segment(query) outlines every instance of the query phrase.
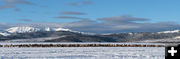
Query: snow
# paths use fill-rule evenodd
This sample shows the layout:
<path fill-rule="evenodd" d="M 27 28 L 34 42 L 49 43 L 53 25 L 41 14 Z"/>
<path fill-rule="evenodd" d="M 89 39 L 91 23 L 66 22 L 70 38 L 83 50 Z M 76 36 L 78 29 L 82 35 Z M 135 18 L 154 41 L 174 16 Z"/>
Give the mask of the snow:
<path fill-rule="evenodd" d="M 69 29 L 59 28 L 55 28 L 54 31 L 72 31 Z"/>
<path fill-rule="evenodd" d="M 106 33 L 104 34 L 100 34 L 103 35 L 112 35 L 112 33 Z"/>
<path fill-rule="evenodd" d="M 178 36 L 173 39 L 180 39 L 180 36 Z"/>
<path fill-rule="evenodd" d="M 159 34 L 164 33 L 179 33 L 180 31 L 180 30 L 176 30 L 172 31 L 168 31 L 158 32 Z"/>
<path fill-rule="evenodd" d="M 44 31 L 71 31 L 73 30 L 62 28 L 52 28 L 48 27 L 44 29 L 46 30 Z"/>
<path fill-rule="evenodd" d="M 52 30 L 48 27 L 44 29 L 46 30 L 44 31 L 50 31 Z"/>
<path fill-rule="evenodd" d="M 16 59 L 165 59 L 165 48 L 163 47 L 68 47 L 60 48 L 56 47 L 58 48 L 0 48 L 0 58 L 3 59 L 11 59 L 15 58 Z"/>
<path fill-rule="evenodd" d="M 35 32 L 40 31 L 40 29 L 32 27 L 13 27 L 6 30 L 6 31 L 10 33 L 22 33 L 31 32 Z"/>
<path fill-rule="evenodd" d="M 129 35 L 133 35 L 135 33 L 128 33 Z"/>
<path fill-rule="evenodd" d="M 64 29 L 64 28 L 50 28 L 50 27 L 46 27 L 46 28 L 35 28 L 36 27 L 22 26 L 22 27 L 11 27 L 12 28 L 6 29 L 4 32 L 0 32 L 0 35 L 3 35 L 3 36 L 8 36 L 8 35 L 11 35 L 11 33 L 30 33 L 30 32 L 37 32 L 37 31 L 71 31 L 71 32 L 75 32 L 75 31 L 73 31 L 69 29 Z M 7 33 L 4 33 L 4 32 L 7 32 Z M 76 31 L 76 32 L 78 32 Z"/>
<path fill-rule="evenodd" d="M 0 35 L 5 36 L 9 36 L 11 34 L 5 33 L 0 32 Z"/>
<path fill-rule="evenodd" d="M 6 30 L 7 32 L 12 33 L 24 33 L 31 32 L 44 31 L 72 31 L 70 29 L 58 28 L 51 28 L 47 27 L 43 29 L 41 28 L 37 28 L 31 27 L 25 26 L 27 27 L 13 27 Z"/>

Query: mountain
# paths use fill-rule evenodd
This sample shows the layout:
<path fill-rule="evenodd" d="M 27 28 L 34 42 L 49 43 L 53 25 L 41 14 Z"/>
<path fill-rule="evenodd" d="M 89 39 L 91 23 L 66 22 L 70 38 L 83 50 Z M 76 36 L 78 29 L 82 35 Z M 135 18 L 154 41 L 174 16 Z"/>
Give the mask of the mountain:
<path fill-rule="evenodd" d="M 21 33 L 34 32 L 40 31 L 40 29 L 39 28 L 29 27 L 13 27 L 6 30 L 6 31 L 10 33 Z"/>
<path fill-rule="evenodd" d="M 12 34 L 23 33 L 27 33 L 38 32 L 42 31 L 41 32 L 45 31 L 50 32 L 65 31 L 74 32 L 83 34 L 94 35 L 94 33 L 87 33 L 83 32 L 75 31 L 69 29 L 61 28 L 55 28 L 45 27 L 41 28 L 35 27 L 24 26 L 20 27 L 13 27 L 6 29 L 1 32 L 0 31 L 0 35 L 5 36 L 7 36 Z"/>
<path fill-rule="evenodd" d="M 180 30 L 174 30 L 172 31 L 166 31 L 158 32 L 159 34 L 164 33 L 180 33 Z"/>
<path fill-rule="evenodd" d="M 5 36 L 9 36 L 11 34 L 7 33 L 0 32 L 0 35 Z"/>
<path fill-rule="evenodd" d="M 168 43 L 173 42 L 180 43 L 180 30 L 169 31 L 155 32 L 147 32 L 125 33 L 120 33 L 102 34 L 94 34 L 82 32 L 74 31 L 69 29 L 59 28 L 46 27 L 42 28 L 30 27 L 12 27 L 10 28 L 0 32 L 0 41 L 5 42 L 151 42 Z"/>
<path fill-rule="evenodd" d="M 69 29 L 59 28 L 53 28 L 53 31 L 73 31 Z"/>
<path fill-rule="evenodd" d="M 41 31 L 73 31 L 69 29 L 59 28 L 54 28 L 46 27 L 48 28 L 43 28 L 45 29 Z"/>
<path fill-rule="evenodd" d="M 0 32 L 0 35 L 6 36 L 16 33 L 28 33 L 42 31 L 72 31 L 72 30 L 61 28 L 52 28 L 48 27 L 44 28 L 38 28 L 25 26 L 21 26 L 23 27 L 12 27 L 3 31 L 4 32 Z M 78 31 L 74 31 L 72 32 L 76 32 Z"/>

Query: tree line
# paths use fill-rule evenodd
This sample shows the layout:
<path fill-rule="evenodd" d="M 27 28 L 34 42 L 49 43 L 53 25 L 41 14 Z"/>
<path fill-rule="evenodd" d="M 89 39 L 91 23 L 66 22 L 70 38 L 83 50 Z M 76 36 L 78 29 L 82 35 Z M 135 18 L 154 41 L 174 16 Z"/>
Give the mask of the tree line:
<path fill-rule="evenodd" d="M 0 45 L 0 47 L 165 47 L 165 45 L 152 45 L 138 44 L 20 44 L 16 45 L 18 44 L 14 45 L 12 44 L 10 45 Z"/>

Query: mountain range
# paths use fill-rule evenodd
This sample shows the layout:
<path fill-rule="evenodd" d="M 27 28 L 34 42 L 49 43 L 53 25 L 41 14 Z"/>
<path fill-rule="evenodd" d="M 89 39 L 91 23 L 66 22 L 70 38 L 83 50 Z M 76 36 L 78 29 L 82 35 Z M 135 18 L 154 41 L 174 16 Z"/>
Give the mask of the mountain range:
<path fill-rule="evenodd" d="M 45 31 L 70 31 L 72 30 L 61 28 L 48 28 L 50 27 L 45 28 L 41 28 L 27 27 L 14 27 L 7 29 L 2 32 L 0 32 L 0 35 L 7 36 L 11 35 L 9 34 L 18 33 L 28 33 L 32 32 Z"/>
<path fill-rule="evenodd" d="M 180 41 L 180 30 L 167 31 L 157 32 L 139 32 L 133 33 L 135 32 L 125 33 L 119 33 L 101 34 L 87 33 L 83 32 L 75 31 L 69 29 L 61 28 L 53 28 L 49 27 L 39 28 L 33 27 L 23 26 L 21 27 L 13 27 L 3 30 L 0 31 L 0 42 L 147 42 L 164 43 L 179 43 Z"/>

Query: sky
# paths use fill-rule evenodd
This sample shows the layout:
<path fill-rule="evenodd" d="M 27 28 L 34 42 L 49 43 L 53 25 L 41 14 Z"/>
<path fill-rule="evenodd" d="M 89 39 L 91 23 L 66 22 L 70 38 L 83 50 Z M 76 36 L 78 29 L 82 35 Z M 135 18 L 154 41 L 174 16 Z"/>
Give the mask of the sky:
<path fill-rule="evenodd" d="M 33 24 L 36 25 L 42 25 L 52 27 L 59 27 L 68 28 L 73 30 L 86 32 L 101 33 L 107 33 L 128 32 L 153 32 L 171 30 L 175 30 L 180 29 L 180 16 L 179 18 L 180 12 L 180 3 L 179 5 L 180 0 L 0 0 L 0 28 L 4 28 L 9 26 L 22 25 L 29 25 L 29 26 Z"/>

